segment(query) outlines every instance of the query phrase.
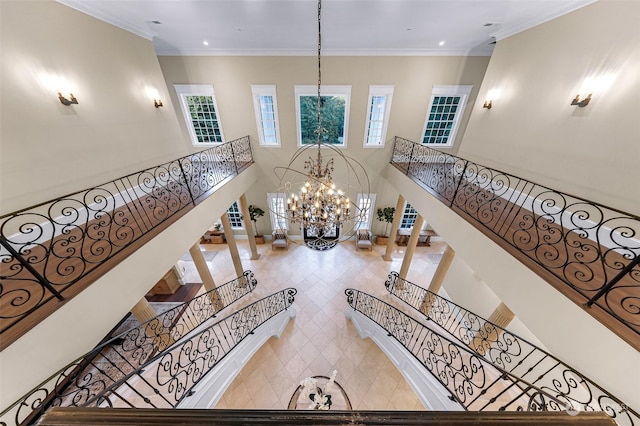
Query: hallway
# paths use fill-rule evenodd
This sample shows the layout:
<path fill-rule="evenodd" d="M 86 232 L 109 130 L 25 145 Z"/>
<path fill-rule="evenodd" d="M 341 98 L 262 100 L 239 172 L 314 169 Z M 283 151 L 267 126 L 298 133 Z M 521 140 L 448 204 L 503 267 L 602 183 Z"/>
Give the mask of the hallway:
<path fill-rule="evenodd" d="M 240 303 L 247 304 L 285 287 L 295 287 L 298 291 L 294 305 L 297 312 L 296 318 L 290 322 L 280 339 L 272 338 L 255 355 L 231 384 L 215 408 L 286 409 L 291 396 L 302 379 L 314 375 L 330 375 L 332 370 L 337 370 L 337 381 L 345 390 L 355 410 L 424 410 L 423 406 L 409 385 L 380 349 L 369 339 L 362 340 L 353 326 L 344 316 L 347 305 L 344 290 L 349 287 L 365 291 L 389 301 L 384 285 L 388 272 L 400 269 L 405 248 L 396 246 L 390 263 L 383 260 L 384 246 L 374 246 L 373 251 L 356 251 L 353 241 L 346 242 L 327 252 L 317 252 L 295 243 L 289 244 L 289 250 L 272 251 L 270 243 L 258 246 L 261 258 L 252 262 L 247 240 L 239 240 L 238 245 L 244 269 L 254 271 L 258 285 L 253 295 Z M 431 247 L 417 247 L 407 279 L 422 285 L 428 285 L 447 244 L 435 240 Z M 201 245 L 202 250 L 218 252 L 209 265 L 217 285 L 233 279 L 235 274 L 227 245 Z M 187 270 L 187 282 L 192 282 Z"/>

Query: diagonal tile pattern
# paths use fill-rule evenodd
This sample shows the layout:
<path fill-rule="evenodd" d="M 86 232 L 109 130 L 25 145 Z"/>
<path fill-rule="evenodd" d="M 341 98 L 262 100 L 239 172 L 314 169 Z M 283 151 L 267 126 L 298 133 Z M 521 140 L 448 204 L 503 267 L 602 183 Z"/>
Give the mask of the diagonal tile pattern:
<path fill-rule="evenodd" d="M 343 315 L 348 306 L 343 290 L 350 287 L 365 291 L 396 305 L 386 293 L 384 282 L 389 272 L 400 268 L 406 247 L 395 247 L 391 263 L 382 259 L 384 246 L 374 246 L 373 251 L 356 250 L 354 242 L 346 242 L 327 252 L 317 252 L 295 243 L 290 245 L 288 250 L 273 251 L 269 244 L 258 246 L 260 259 L 251 261 L 248 241 L 239 240 L 238 247 L 244 269 L 254 271 L 259 286 L 243 304 L 247 304 L 285 287 L 295 287 L 298 291 L 294 305 L 298 315 L 289 324 L 280 338 L 271 338 L 244 367 L 215 408 L 286 409 L 292 395 L 303 377 L 318 375 L 329 375 L 333 369 L 338 371 L 336 380 L 345 390 L 355 410 L 423 410 L 424 408 L 411 388 L 385 354 L 369 339 L 361 339 L 353 326 Z M 431 247 L 417 247 L 407 279 L 426 287 L 438 265 L 432 262 L 446 249 L 444 242 L 434 241 Z M 202 250 L 219 252 L 208 264 L 218 285 L 233 279 L 235 274 L 227 245 L 201 245 Z M 200 279 L 187 269 L 187 282 L 196 282 Z"/>

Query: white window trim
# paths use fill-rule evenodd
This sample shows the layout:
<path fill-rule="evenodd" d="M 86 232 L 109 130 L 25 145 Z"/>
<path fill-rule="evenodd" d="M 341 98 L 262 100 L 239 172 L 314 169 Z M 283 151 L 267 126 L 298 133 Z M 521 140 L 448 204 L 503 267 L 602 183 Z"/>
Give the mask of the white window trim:
<path fill-rule="evenodd" d="M 276 85 L 251 85 L 253 101 L 260 146 L 271 148 L 277 148 L 281 147 L 280 133 L 277 102 L 276 89 Z M 264 130 L 262 126 L 262 118 L 259 97 L 265 95 L 272 96 L 273 102 L 276 137 L 276 144 L 266 144 L 264 138 Z"/>
<path fill-rule="evenodd" d="M 385 143 L 391 107 L 394 86 L 374 85 L 369 85 L 369 94 L 367 106 L 365 130 L 364 133 L 364 148 L 380 148 L 384 147 Z M 368 143 L 368 139 L 370 128 L 370 121 L 372 102 L 374 96 L 386 96 L 385 110 L 380 144 L 372 144 Z"/>
<path fill-rule="evenodd" d="M 343 148 L 347 147 L 350 108 L 351 86 L 349 85 L 321 85 L 320 96 L 345 96 L 344 140 L 344 143 L 340 145 L 334 143 L 332 146 Z M 296 115 L 297 141 L 297 146 L 302 147 L 300 118 L 300 96 L 318 96 L 317 86 L 309 85 L 295 85 L 294 88 L 295 97 Z"/>
<path fill-rule="evenodd" d="M 466 105 L 472 89 L 474 85 L 435 85 L 433 87 L 430 100 L 426 114 L 425 121 L 422 132 L 419 139 L 424 146 L 448 148 L 453 147 L 456 139 L 458 130 L 466 109 Z M 423 143 L 424 138 L 429 120 L 429 116 L 433 105 L 434 97 L 437 96 L 460 96 L 461 99 L 457 109 L 453 126 L 450 133 L 449 138 L 446 144 Z"/>
<path fill-rule="evenodd" d="M 288 220 L 284 218 L 279 216 L 273 211 L 272 207 L 273 203 L 277 200 L 282 200 L 282 205 L 285 210 L 284 212 L 286 217 L 286 200 L 287 196 L 286 193 L 267 193 L 267 202 L 272 230 L 281 229 L 289 230 Z"/>
<path fill-rule="evenodd" d="M 220 112 L 215 97 L 213 85 L 174 84 L 174 88 L 178 97 L 180 105 L 188 132 L 193 146 L 215 146 L 225 142 Z M 186 101 L 186 96 L 211 96 L 215 110 L 222 141 L 220 143 L 202 142 L 198 141 Z"/>
<path fill-rule="evenodd" d="M 370 199 L 369 210 L 367 216 L 367 221 L 363 222 L 359 222 L 357 225 L 358 229 L 366 229 L 371 230 L 374 213 L 374 210 L 376 198 L 376 193 L 357 193 L 356 202 L 356 206 L 359 208 L 362 199 L 366 197 Z"/>
<path fill-rule="evenodd" d="M 244 224 L 244 219 L 241 212 L 240 207 L 238 202 L 236 200 L 227 210 L 227 215 L 232 229 L 237 230 L 241 230 L 245 229 Z M 240 226 L 234 226 L 230 215 L 234 215 L 237 213 L 241 224 Z M 230 211 L 233 207 L 235 203 L 236 209 L 237 207 L 237 212 L 232 212 Z"/>

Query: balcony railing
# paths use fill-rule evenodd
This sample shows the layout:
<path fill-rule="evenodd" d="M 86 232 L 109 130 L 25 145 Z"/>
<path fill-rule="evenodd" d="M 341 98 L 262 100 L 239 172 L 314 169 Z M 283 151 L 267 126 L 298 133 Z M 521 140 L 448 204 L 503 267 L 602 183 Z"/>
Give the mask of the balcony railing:
<path fill-rule="evenodd" d="M 98 394 L 110 385 L 123 379 L 125 375 L 140 368 L 154 356 L 164 351 L 203 324 L 213 318 L 219 312 L 255 289 L 257 282 L 251 271 L 245 271 L 242 276 L 217 287 L 169 310 L 148 321 L 108 339 L 86 354 L 73 361 L 44 381 L 6 409 L 0 415 L 0 425 L 13 426 L 33 424 L 45 411 L 54 406 L 79 406 L 84 401 Z"/>
<path fill-rule="evenodd" d="M 640 217 L 557 191 L 503 172 L 396 137 L 391 163 L 397 168 L 503 247 L 575 302 L 585 307 L 595 317 L 640 351 L 640 221 Z"/>
<path fill-rule="evenodd" d="M 387 303 L 373 296 L 354 289 L 346 289 L 347 301 L 350 306 L 376 323 L 418 360 L 433 377 L 450 393 L 452 401 L 456 401 L 467 410 L 474 411 L 562 411 L 572 408 L 566 401 L 519 378 L 505 370 L 494 365 L 478 354 L 467 347 L 439 333 Z"/>
<path fill-rule="evenodd" d="M 40 319 L 58 308 L 63 302 L 77 294 L 123 259 L 127 253 L 138 248 L 210 195 L 219 186 L 253 163 L 249 136 L 193 154 L 75 193 L 0 217 L 0 326 L 0 346 L 2 350 L 29 328 L 27 324 L 20 325 L 21 321 L 35 313 Z"/>
<path fill-rule="evenodd" d="M 640 425 L 640 416 L 632 409 L 588 378 L 541 348 L 449 300 L 400 277 L 397 272 L 391 272 L 384 286 L 393 295 L 421 313 L 460 342 L 473 350 L 495 365 L 535 385 L 580 411 L 604 411 L 622 426 Z"/>

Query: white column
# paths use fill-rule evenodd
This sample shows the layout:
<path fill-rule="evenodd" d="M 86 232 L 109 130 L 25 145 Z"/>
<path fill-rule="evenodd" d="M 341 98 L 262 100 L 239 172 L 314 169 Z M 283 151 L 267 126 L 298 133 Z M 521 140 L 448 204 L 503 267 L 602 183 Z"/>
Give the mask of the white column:
<path fill-rule="evenodd" d="M 241 212 L 244 219 L 243 221 L 244 223 L 248 238 L 251 254 L 250 260 L 257 260 L 260 256 L 259 252 L 258 254 L 252 222 L 250 219 L 250 214 L 247 203 L 246 198 L 244 194 L 242 194 L 239 199 Z"/>
<path fill-rule="evenodd" d="M 228 216 L 227 211 L 221 216 L 221 220 L 229 249 L 236 273 L 236 277 L 239 277 L 243 275 L 244 271 L 239 254 L 236 241 L 233 232 Z"/>

